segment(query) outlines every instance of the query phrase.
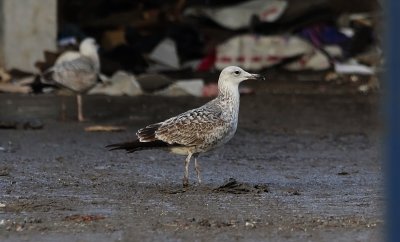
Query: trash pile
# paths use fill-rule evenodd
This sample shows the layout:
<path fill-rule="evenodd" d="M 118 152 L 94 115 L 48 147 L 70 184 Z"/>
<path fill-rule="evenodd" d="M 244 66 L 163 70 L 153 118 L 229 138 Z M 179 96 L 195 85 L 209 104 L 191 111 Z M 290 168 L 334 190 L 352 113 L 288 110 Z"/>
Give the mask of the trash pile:
<path fill-rule="evenodd" d="M 321 81 L 342 81 L 347 79 L 353 82 L 367 78 L 366 82 L 359 85 L 359 92 L 368 92 L 379 87 L 377 76 L 382 69 L 383 62 L 382 51 L 380 47 L 380 27 L 381 19 L 379 2 L 367 1 L 371 8 L 358 14 L 356 5 L 350 10 L 326 1 L 315 1 L 307 2 L 283 0 L 251 0 L 219 1 L 215 3 L 203 0 L 149 1 L 89 1 L 65 0 L 59 2 L 64 10 L 60 16 L 59 36 L 58 41 L 59 53 L 44 52 L 45 61 L 36 63 L 39 73 L 24 73 L 20 71 L 0 69 L 0 92 L 34 93 L 54 91 L 54 86 L 42 83 L 40 75 L 53 66 L 65 62 L 71 61 L 80 56 L 79 43 L 88 37 L 94 37 L 99 45 L 98 51 L 100 63 L 99 81 L 87 94 L 122 95 L 132 96 L 146 94 L 176 96 L 180 95 L 211 96 L 216 95 L 215 75 L 226 66 L 235 65 L 240 66 L 247 70 L 265 73 L 272 69 L 284 72 L 312 72 L 325 73 Z M 243 88 L 242 93 L 251 93 L 254 91 Z M 92 14 L 86 14 L 90 8 Z"/>

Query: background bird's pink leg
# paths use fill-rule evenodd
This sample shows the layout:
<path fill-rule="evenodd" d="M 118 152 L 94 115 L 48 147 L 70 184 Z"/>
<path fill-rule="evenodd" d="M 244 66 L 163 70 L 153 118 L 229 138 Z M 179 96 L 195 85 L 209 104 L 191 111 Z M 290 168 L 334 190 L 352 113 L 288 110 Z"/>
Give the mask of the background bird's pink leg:
<path fill-rule="evenodd" d="M 65 96 L 61 96 L 61 108 L 60 119 L 61 121 L 65 121 L 66 119 L 66 107 L 65 100 Z"/>
<path fill-rule="evenodd" d="M 78 117 L 78 121 L 81 122 L 85 121 L 85 119 L 83 115 L 82 104 L 82 98 L 81 94 L 77 94 L 77 103 Z"/>

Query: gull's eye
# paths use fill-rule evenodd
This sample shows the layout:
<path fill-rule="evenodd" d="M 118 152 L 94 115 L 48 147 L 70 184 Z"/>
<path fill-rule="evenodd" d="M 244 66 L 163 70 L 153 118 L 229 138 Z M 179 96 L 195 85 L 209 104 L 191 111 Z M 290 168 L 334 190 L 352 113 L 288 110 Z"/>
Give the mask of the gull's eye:
<path fill-rule="evenodd" d="M 236 76 L 240 74 L 240 71 L 234 71 L 234 73 Z"/>

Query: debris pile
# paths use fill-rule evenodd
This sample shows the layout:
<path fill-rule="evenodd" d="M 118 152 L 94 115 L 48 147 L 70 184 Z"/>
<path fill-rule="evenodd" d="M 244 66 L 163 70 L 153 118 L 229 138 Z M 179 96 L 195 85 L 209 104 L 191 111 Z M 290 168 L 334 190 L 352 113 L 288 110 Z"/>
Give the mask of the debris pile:
<path fill-rule="evenodd" d="M 157 1 L 92 1 L 62 0 L 59 5 L 64 9 L 60 15 L 58 45 L 60 50 L 56 53 L 44 52 L 45 61 L 36 63 L 38 73 L 22 73 L 15 70 L 5 70 L 0 67 L 0 92 L 33 93 L 54 91 L 54 87 L 42 84 L 40 75 L 55 64 L 77 58 L 79 43 L 86 38 L 94 37 L 100 45 L 99 52 L 101 67 L 98 83 L 87 94 L 120 95 L 134 96 L 143 94 L 166 95 L 188 95 L 201 96 L 214 95 L 212 82 L 216 80 L 215 73 L 229 65 L 238 65 L 248 70 L 267 73 L 272 69 L 284 72 L 308 72 L 325 73 L 320 80 L 341 83 L 345 80 L 368 79 L 359 83 L 359 92 L 367 92 L 379 87 L 377 76 L 382 69 L 383 58 L 380 46 L 379 27 L 381 20 L 381 7 L 379 3 L 371 0 L 359 7 L 321 1 L 302 2 L 285 0 L 220 1 L 216 2 L 196 0 Z M 85 14 L 89 8 L 91 15 Z"/>

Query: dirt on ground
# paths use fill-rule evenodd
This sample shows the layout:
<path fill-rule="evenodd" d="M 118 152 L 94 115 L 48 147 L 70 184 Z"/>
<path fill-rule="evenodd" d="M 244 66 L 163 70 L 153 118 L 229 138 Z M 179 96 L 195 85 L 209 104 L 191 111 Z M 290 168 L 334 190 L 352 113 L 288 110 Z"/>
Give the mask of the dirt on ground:
<path fill-rule="evenodd" d="M 190 168 L 190 188 L 182 189 L 182 182 L 184 157 L 155 150 L 126 154 L 121 151 L 107 151 L 105 145 L 132 139 L 137 129 L 205 103 L 208 99 L 191 97 L 159 97 L 155 96 L 125 97 L 84 96 L 84 109 L 90 121 L 83 123 L 75 122 L 75 98 L 50 95 L 28 96 L 0 94 L 0 120 L 7 123 L 19 122 L 19 124 L 0 131 L 0 241 L 262 241 L 382 241 L 384 208 L 383 165 L 380 151 L 382 138 L 379 117 L 379 99 L 377 95 L 345 94 L 341 95 L 315 94 L 311 95 L 271 94 L 258 93 L 242 97 L 238 129 L 235 137 L 224 147 L 199 157 L 204 183 L 197 185 L 195 170 Z M 126 127 L 126 132 L 85 132 L 84 128 L 93 125 L 114 125 Z M 66 121 L 59 121 L 62 98 L 67 106 Z M 33 128 L 25 123 L 37 124 Z"/>

